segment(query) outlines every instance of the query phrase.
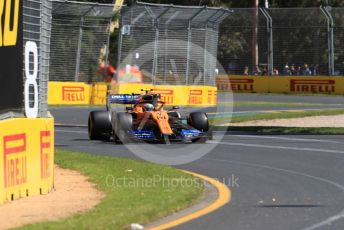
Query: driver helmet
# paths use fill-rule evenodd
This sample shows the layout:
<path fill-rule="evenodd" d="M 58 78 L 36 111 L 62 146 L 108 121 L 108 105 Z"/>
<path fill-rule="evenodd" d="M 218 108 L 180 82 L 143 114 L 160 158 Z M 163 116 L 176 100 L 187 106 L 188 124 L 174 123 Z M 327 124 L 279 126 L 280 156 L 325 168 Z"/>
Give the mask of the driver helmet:
<path fill-rule="evenodd" d="M 153 111 L 154 110 L 154 106 L 152 104 L 148 103 L 147 103 L 143 105 L 145 106 L 144 107 L 146 111 Z"/>

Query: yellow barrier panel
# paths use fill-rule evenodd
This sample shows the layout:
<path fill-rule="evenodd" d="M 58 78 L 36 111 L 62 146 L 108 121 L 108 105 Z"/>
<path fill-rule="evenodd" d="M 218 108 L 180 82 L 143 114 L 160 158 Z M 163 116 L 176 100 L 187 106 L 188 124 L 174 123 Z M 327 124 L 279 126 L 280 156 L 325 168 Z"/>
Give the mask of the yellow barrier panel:
<path fill-rule="evenodd" d="M 223 92 L 232 90 L 234 92 L 252 93 L 259 92 L 268 92 L 269 83 L 269 79 L 265 77 L 259 77 L 261 78 L 255 77 L 241 76 L 237 76 L 229 77 L 229 81 L 227 76 L 219 76 L 216 81 L 218 90 Z"/>
<path fill-rule="evenodd" d="M 334 79 L 335 81 L 335 89 L 334 87 L 335 94 L 344 94 L 344 79 L 343 77 L 339 77 L 337 78 L 331 78 L 332 81 Z"/>
<path fill-rule="evenodd" d="M 105 105 L 106 103 L 106 97 L 108 88 L 108 84 L 104 83 L 95 83 L 91 85 L 90 104 L 95 105 Z"/>
<path fill-rule="evenodd" d="M 344 92 L 344 91 L 341 92 L 335 89 L 339 86 L 336 78 L 324 77 L 313 77 L 309 78 L 305 77 L 294 78 L 288 77 L 289 81 L 289 89 L 288 93 L 292 93 L 311 94 L 343 94 Z"/>
<path fill-rule="evenodd" d="M 115 94 L 128 94 L 135 93 L 140 94 L 142 89 L 147 90 L 153 89 L 156 92 L 161 94 L 162 98 L 168 105 L 193 106 L 215 106 L 217 102 L 217 88 L 210 86 L 185 86 L 163 85 L 154 86 L 151 84 L 129 83 L 116 83 L 111 84 L 110 91 Z M 48 99 L 48 103 L 51 105 L 86 105 L 90 104 L 97 105 L 105 105 L 108 86 L 106 83 L 96 83 L 89 85 L 83 83 L 63 82 L 49 82 Z"/>
<path fill-rule="evenodd" d="M 0 162 L 0 203 L 1 203 L 22 197 L 49 193 L 53 187 L 53 174 L 54 152 L 54 122 L 53 118 L 44 119 L 42 118 L 33 119 L 23 118 L 17 118 L 0 121 L 0 147 L 1 151 Z"/>
<path fill-rule="evenodd" d="M 232 90 L 235 94 L 236 92 L 253 93 L 279 93 L 302 94 L 344 94 L 344 78 L 340 77 L 314 76 L 278 76 L 280 77 L 272 76 L 219 76 L 217 79 L 217 83 L 218 91 L 227 91 Z"/>
<path fill-rule="evenodd" d="M 205 86 L 186 86 L 160 85 L 154 86 L 151 84 L 127 83 L 120 83 L 112 84 L 110 88 L 111 92 L 121 94 L 142 93 L 141 89 L 153 89 L 161 94 L 163 99 L 170 105 L 174 105 L 215 106 L 217 98 L 217 91 L 222 92 L 231 91 L 234 93 L 278 93 L 301 94 L 344 94 L 344 78 L 340 77 L 314 76 L 219 76 L 217 79 L 217 87 Z M 49 82 L 48 104 L 52 105 L 56 104 L 63 105 L 104 105 L 106 102 L 106 95 L 108 87 L 107 83 L 96 83 L 89 85 L 83 83 L 63 82 Z"/>
<path fill-rule="evenodd" d="M 90 89 L 91 89 L 90 85 L 84 83 L 74 82 L 49 82 L 48 85 L 48 103 L 51 105 L 57 104 L 58 105 L 86 105 L 90 104 Z"/>
<path fill-rule="evenodd" d="M 194 106 L 215 106 L 217 102 L 217 88 L 210 86 L 185 86 L 163 85 L 158 85 L 154 86 L 150 84 L 140 84 L 122 83 L 112 85 L 111 90 L 112 93 L 121 94 L 142 93 L 141 89 L 146 89 L 148 90 L 153 89 L 157 93 L 161 94 L 162 100 L 166 102 L 167 105 Z"/>

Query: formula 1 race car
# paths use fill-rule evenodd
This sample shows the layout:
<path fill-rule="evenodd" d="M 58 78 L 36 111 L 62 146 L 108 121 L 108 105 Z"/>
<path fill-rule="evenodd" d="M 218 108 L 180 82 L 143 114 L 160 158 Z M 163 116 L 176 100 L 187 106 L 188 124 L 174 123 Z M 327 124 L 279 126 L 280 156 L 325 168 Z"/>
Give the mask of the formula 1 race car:
<path fill-rule="evenodd" d="M 185 118 L 182 117 L 176 106 L 169 110 L 164 110 L 165 102 L 161 100 L 161 96 L 151 91 L 141 95 L 135 94 L 112 94 L 108 95 L 107 111 L 94 111 L 90 112 L 88 122 L 88 131 L 90 140 L 109 140 L 112 136 L 114 141 L 125 143 L 132 141 L 136 141 L 157 142 L 162 141 L 167 142 L 172 141 L 199 142 L 204 142 L 209 139 L 212 139 L 212 133 L 210 129 L 207 114 L 202 112 L 192 112 Z M 123 113 L 112 109 L 111 104 L 130 104 L 131 106 L 127 107 Z"/>

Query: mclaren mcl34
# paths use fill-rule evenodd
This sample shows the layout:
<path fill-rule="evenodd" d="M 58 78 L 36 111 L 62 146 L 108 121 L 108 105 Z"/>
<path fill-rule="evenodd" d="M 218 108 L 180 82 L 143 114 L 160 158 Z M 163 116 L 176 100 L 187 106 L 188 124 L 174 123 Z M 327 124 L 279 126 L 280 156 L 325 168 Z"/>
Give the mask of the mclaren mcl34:
<path fill-rule="evenodd" d="M 109 94 L 107 100 L 107 111 L 94 111 L 90 112 L 88 122 L 88 131 L 90 140 L 108 140 L 112 137 L 115 142 L 120 142 L 124 143 L 141 141 L 150 142 L 172 142 L 176 141 L 191 142 L 205 142 L 212 138 L 212 133 L 210 128 L 207 114 L 202 112 L 192 112 L 186 116 L 182 117 L 178 107 L 174 106 L 171 110 L 164 110 L 165 103 L 161 98 L 160 94 L 146 91 L 146 94 Z M 125 110 L 120 111 L 112 108 L 112 104 L 127 104 Z"/>

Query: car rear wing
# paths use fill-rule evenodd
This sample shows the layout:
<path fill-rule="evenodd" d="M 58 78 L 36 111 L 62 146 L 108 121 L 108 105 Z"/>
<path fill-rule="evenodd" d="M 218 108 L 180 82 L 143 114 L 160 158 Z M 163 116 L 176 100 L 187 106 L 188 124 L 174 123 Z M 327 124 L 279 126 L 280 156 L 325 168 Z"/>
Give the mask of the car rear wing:
<path fill-rule="evenodd" d="M 119 104 L 133 104 L 137 103 L 138 99 L 140 95 L 141 94 L 110 94 L 109 97 L 109 101 L 110 103 Z"/>

